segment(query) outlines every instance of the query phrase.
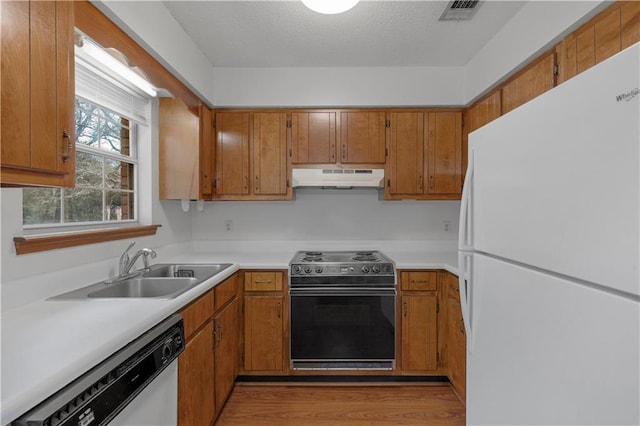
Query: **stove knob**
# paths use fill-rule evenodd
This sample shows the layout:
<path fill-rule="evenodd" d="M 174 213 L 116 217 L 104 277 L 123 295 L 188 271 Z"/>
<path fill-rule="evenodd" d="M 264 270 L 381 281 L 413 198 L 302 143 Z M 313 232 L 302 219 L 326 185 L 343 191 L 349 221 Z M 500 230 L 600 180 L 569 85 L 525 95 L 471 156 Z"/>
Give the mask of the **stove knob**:
<path fill-rule="evenodd" d="M 365 265 L 363 266 L 362 267 L 362 272 L 364 273 L 368 273 L 370 269 L 369 268 L 369 267 Z"/>
<path fill-rule="evenodd" d="M 376 265 L 377 266 L 373 266 L 372 269 L 372 271 L 375 273 L 380 273 L 380 267 Z"/>
<path fill-rule="evenodd" d="M 323 272 L 323 268 L 321 266 L 317 266 L 315 269 L 315 272 L 319 274 Z"/>
<path fill-rule="evenodd" d="M 306 266 L 304 269 L 305 273 L 310 273 L 312 272 L 312 268 L 310 266 Z"/>
<path fill-rule="evenodd" d="M 302 270 L 300 266 L 299 265 L 295 265 L 294 267 L 293 265 L 292 272 L 294 274 L 299 274 L 301 271 Z"/>

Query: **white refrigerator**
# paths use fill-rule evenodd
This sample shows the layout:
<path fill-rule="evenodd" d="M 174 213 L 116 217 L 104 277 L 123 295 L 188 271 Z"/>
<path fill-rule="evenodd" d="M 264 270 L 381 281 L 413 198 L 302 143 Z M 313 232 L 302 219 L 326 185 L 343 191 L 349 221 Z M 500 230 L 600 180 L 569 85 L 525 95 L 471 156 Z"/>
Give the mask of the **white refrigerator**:
<path fill-rule="evenodd" d="M 459 259 L 461 304 L 467 336 L 467 423 L 471 425 L 587 425 L 640 425 L 640 44 L 636 44 L 481 128 L 469 135 L 469 162 L 462 198 L 459 237 Z"/>

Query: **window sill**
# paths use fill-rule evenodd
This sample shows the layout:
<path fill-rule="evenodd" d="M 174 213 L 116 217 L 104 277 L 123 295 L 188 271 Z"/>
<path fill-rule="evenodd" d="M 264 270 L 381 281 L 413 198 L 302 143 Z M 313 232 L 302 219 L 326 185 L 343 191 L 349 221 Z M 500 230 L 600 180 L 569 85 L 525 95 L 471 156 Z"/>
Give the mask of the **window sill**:
<path fill-rule="evenodd" d="M 162 225 L 150 225 L 146 226 L 141 226 L 114 228 L 97 230 L 63 233 L 43 236 L 32 236 L 14 237 L 14 243 L 17 255 L 25 254 L 84 245 L 137 237 L 155 235 L 157 230 Z"/>

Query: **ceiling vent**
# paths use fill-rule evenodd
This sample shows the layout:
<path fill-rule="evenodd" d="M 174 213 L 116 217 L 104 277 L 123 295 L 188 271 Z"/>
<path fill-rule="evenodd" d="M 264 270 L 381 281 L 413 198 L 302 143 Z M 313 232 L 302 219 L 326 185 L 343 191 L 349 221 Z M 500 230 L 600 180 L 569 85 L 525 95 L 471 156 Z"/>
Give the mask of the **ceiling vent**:
<path fill-rule="evenodd" d="M 479 6 L 479 0 L 455 0 L 449 2 L 439 19 L 441 21 L 463 21 L 470 20 L 476 12 Z"/>

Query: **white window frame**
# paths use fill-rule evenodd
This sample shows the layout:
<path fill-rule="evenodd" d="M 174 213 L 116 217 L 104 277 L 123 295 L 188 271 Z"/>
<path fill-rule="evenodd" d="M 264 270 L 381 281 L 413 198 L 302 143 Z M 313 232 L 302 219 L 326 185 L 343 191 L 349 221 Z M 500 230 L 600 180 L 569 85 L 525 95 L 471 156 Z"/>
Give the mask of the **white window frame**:
<path fill-rule="evenodd" d="M 133 209 L 134 219 L 118 220 L 106 220 L 105 216 L 106 208 L 106 194 L 110 189 L 106 187 L 104 182 L 105 176 L 103 167 L 102 180 L 103 184 L 101 188 L 87 187 L 102 191 L 102 220 L 98 221 L 72 222 L 64 222 L 65 212 L 64 192 L 71 188 L 60 188 L 60 222 L 56 223 L 28 224 L 22 224 L 24 230 L 53 231 L 62 229 L 67 230 L 97 229 L 111 227 L 121 225 L 139 224 L 139 191 L 138 138 L 138 124 L 134 121 L 127 118 L 129 122 L 129 142 L 131 155 L 127 156 L 88 146 L 81 143 L 75 142 L 76 155 L 79 152 L 100 156 L 104 159 L 126 162 L 133 165 L 133 175 L 134 189 L 123 191 L 133 193 Z M 118 115 L 122 115 L 109 109 L 76 95 L 77 98 Z"/>

